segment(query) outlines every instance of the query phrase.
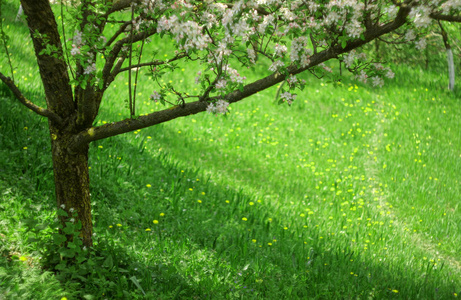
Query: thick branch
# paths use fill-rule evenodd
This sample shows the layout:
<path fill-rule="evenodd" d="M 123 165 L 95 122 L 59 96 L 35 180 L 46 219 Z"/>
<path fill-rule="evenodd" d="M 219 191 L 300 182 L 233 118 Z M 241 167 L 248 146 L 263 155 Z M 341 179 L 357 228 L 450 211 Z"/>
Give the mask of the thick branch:
<path fill-rule="evenodd" d="M 113 13 L 130 7 L 132 3 L 134 3 L 138 4 L 142 1 L 138 0 L 121 0 L 117 1 L 114 1 L 113 5 L 111 7 L 106 13 L 104 16 L 106 17 Z"/>
<path fill-rule="evenodd" d="M 11 78 L 7 77 L 2 73 L 0 71 L 0 78 L 8 87 L 13 93 L 18 100 L 25 106 L 34 112 L 42 116 L 46 117 L 60 125 L 64 124 L 63 123 L 62 119 L 57 115 L 51 111 L 48 110 L 38 106 L 33 103 L 24 97 L 24 96 L 19 89 L 14 83 Z"/>
<path fill-rule="evenodd" d="M 433 19 L 442 21 L 457 22 L 461 22 L 461 16 L 457 16 L 445 15 L 437 13 L 431 13 L 430 16 Z"/>

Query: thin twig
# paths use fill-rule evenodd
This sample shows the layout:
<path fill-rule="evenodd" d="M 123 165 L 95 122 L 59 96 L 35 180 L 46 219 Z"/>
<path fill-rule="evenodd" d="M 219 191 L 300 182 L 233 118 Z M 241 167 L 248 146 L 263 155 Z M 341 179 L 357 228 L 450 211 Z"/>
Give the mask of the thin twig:
<path fill-rule="evenodd" d="M 63 1 L 64 0 L 61 0 L 60 7 L 61 19 L 61 23 L 63 35 L 63 41 L 65 52 L 65 58 L 71 72 L 72 78 L 75 79 L 75 75 L 71 64 L 70 64 L 67 47 L 65 29 L 64 24 Z"/>
<path fill-rule="evenodd" d="M 132 57 L 133 37 L 133 31 L 134 25 L 133 27 L 134 13 L 134 5 L 132 5 L 131 8 L 131 24 L 130 33 L 131 39 L 130 44 L 129 63 L 129 67 L 131 70 L 132 64 Z M 129 79 L 129 102 L 130 118 L 132 118 L 133 117 L 135 113 L 133 107 L 133 103 L 131 85 L 131 73 L 130 71 L 128 75 Z"/>

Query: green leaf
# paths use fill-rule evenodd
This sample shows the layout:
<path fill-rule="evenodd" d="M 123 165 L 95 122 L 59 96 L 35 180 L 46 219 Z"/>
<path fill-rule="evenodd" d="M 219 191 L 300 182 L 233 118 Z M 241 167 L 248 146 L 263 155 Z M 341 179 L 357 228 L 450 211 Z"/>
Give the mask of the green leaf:
<path fill-rule="evenodd" d="M 53 237 L 54 243 L 55 245 L 59 245 L 66 241 L 66 237 L 64 235 L 60 234 L 55 234 Z"/>
<path fill-rule="evenodd" d="M 68 213 L 62 209 L 60 209 L 57 211 L 57 215 L 60 216 L 68 217 Z"/>
<path fill-rule="evenodd" d="M 143 294 L 143 295 L 147 295 L 146 294 L 141 286 L 139 282 L 135 276 L 131 276 L 133 277 L 130 277 L 130 279 Z"/>
<path fill-rule="evenodd" d="M 109 255 L 106 259 L 103 264 L 103 267 L 108 267 L 106 268 L 111 269 L 113 266 L 113 259 L 111 255 Z"/>
<path fill-rule="evenodd" d="M 87 81 L 86 80 L 82 80 L 79 84 L 82 89 L 85 90 L 87 85 Z"/>

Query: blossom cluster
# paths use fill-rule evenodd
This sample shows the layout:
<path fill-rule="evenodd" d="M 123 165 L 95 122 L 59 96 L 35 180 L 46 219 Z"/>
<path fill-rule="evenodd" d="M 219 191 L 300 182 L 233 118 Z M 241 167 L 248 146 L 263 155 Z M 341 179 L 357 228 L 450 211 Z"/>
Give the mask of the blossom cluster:
<path fill-rule="evenodd" d="M 223 100 L 218 100 L 218 101 L 214 103 L 210 103 L 207 107 L 207 109 L 206 109 L 208 113 L 219 114 L 225 114 L 229 111 L 228 110 L 229 103 Z"/>

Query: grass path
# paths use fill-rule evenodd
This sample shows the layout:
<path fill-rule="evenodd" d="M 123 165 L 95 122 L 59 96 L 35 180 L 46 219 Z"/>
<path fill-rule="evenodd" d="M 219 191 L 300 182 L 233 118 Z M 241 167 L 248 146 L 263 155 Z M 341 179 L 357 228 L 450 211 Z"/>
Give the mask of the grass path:
<path fill-rule="evenodd" d="M 379 206 L 383 207 L 387 206 L 390 212 L 390 216 L 393 220 L 396 227 L 399 228 L 402 238 L 409 239 L 408 246 L 411 247 L 416 247 L 420 249 L 420 252 L 428 252 L 430 257 L 436 258 L 440 261 L 441 260 L 454 270 L 461 271 L 461 264 L 459 259 L 443 253 L 440 253 L 436 246 L 435 242 L 431 242 L 421 234 L 417 232 L 409 232 L 405 229 L 408 225 L 400 221 L 396 211 L 389 206 L 388 198 L 391 196 L 388 192 L 380 193 L 380 188 L 375 184 L 369 196 L 374 198 Z M 376 130 L 370 139 L 370 142 L 373 148 L 383 147 L 381 141 L 384 137 L 384 128 L 383 123 L 389 124 L 393 120 L 386 119 L 384 115 L 381 111 L 383 107 L 381 100 L 379 103 L 376 126 Z M 369 156 L 365 164 L 365 170 L 370 177 L 380 177 L 380 169 L 377 160 Z"/>

